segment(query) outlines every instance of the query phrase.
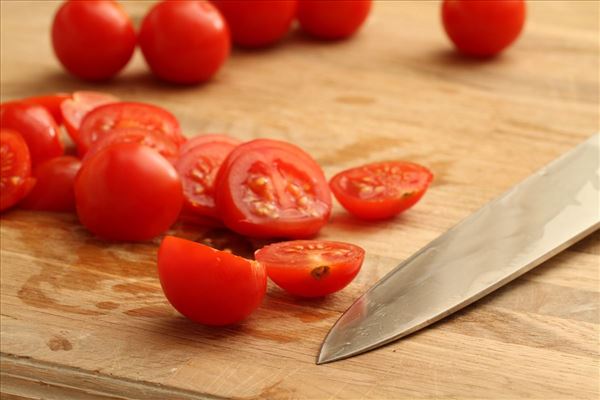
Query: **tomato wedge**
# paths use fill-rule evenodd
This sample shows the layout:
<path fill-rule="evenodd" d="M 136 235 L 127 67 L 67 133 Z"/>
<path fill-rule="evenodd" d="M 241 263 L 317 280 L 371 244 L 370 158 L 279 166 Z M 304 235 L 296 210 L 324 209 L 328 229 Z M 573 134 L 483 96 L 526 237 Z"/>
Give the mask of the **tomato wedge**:
<path fill-rule="evenodd" d="M 29 151 L 26 142 L 20 134 L 11 130 L 2 129 L 0 132 L 0 155 L 1 165 L 0 169 L 1 173 L 0 180 L 0 211 L 3 211 L 13 206 L 26 196 L 31 189 L 35 181 L 31 177 L 31 163 Z"/>
<path fill-rule="evenodd" d="M 158 274 L 165 296 L 175 309 L 188 318 L 199 323 L 209 325 L 227 325 L 236 323 L 248 317 L 260 304 L 265 294 L 267 281 L 264 267 L 256 262 L 188 240 L 168 236 L 163 239 L 158 252 Z"/>
<path fill-rule="evenodd" d="M 71 95 L 64 93 L 57 93 L 55 94 L 50 94 L 30 97 L 18 100 L 5 103 L 3 105 L 19 102 L 27 104 L 39 105 L 47 109 L 50 113 L 58 125 L 62 124 L 62 116 L 60 107 L 63 101 L 70 98 Z"/>
<path fill-rule="evenodd" d="M 298 240 L 272 244 L 264 247 L 255 252 L 255 259 L 266 268 L 268 276 L 279 286 L 293 295 L 304 297 L 321 297 L 339 291 L 348 285 L 358 273 L 362 265 L 365 253 L 363 249 L 357 246 L 342 242 L 311 240 Z"/>
<path fill-rule="evenodd" d="M 60 110 L 67 132 L 75 144 L 79 144 L 79 130 L 81 122 L 87 113 L 99 106 L 120 101 L 117 97 L 104 93 L 89 91 L 77 91 L 72 94 L 71 98 L 68 99 L 61 103 Z"/>
<path fill-rule="evenodd" d="M 217 176 L 215 186 L 215 200 L 218 213 L 227 227 L 243 235 L 264 238 L 305 238 L 313 236 L 327 223 L 331 210 L 331 194 L 321 168 L 307 153 L 292 144 L 268 139 L 261 139 L 242 144 L 235 148 L 224 162 Z"/>
<path fill-rule="evenodd" d="M 78 148 L 81 154 L 85 154 L 92 144 L 97 141 L 104 135 L 113 130 L 129 128 L 134 128 L 149 131 L 168 139 L 178 146 L 186 140 L 181 133 L 179 123 L 173 115 L 164 109 L 150 104 L 131 102 L 119 102 L 104 105 L 97 107 L 86 115 L 81 124 L 79 131 L 79 137 Z"/>
<path fill-rule="evenodd" d="M 357 217 L 367 220 L 374 220 L 390 218 L 399 213 L 411 207 L 421 199 L 433 178 L 432 174 L 427 168 L 414 163 L 397 161 L 370 164 L 340 172 L 331 179 L 330 185 L 335 196 L 344 208 Z"/>
<path fill-rule="evenodd" d="M 239 140 L 224 134 L 205 134 L 203 135 L 198 135 L 191 138 L 181 145 L 179 151 L 181 155 L 194 148 L 197 146 L 207 143 L 214 142 L 223 142 L 231 144 L 236 146 L 243 143 Z"/>

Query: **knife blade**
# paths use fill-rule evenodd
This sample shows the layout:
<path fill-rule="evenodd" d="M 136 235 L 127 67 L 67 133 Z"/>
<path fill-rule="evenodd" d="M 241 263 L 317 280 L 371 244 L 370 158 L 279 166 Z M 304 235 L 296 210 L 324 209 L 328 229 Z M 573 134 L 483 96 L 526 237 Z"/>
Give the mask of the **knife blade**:
<path fill-rule="evenodd" d="M 450 229 L 392 270 L 350 306 L 331 329 L 322 344 L 317 360 L 317 365 L 339 360 L 363 353 L 399 339 L 431 324 L 476 301 L 540 264 L 600 227 L 600 133 L 595 135 L 541 169 Z"/>

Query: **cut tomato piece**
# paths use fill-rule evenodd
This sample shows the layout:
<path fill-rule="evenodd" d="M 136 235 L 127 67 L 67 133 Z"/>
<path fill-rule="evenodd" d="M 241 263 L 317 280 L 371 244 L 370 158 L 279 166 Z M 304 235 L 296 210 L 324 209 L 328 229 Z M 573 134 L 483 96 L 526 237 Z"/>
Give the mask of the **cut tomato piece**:
<path fill-rule="evenodd" d="M 304 297 L 321 297 L 339 291 L 345 287 L 353 280 L 360 270 L 365 254 L 363 249 L 352 244 L 330 241 L 306 240 L 293 241 L 276 243 L 264 247 L 255 253 L 256 260 L 266 268 L 268 276 L 279 286 L 293 295 Z"/>
<path fill-rule="evenodd" d="M 71 98 L 61 103 L 61 113 L 67 132 L 75 144 L 79 144 L 79 130 L 81 122 L 87 113 L 99 106 L 120 101 L 117 97 L 104 93 L 88 91 L 79 91 L 73 93 Z"/>
<path fill-rule="evenodd" d="M 28 104 L 39 105 L 47 109 L 54 119 L 58 125 L 62 124 L 62 116 L 60 106 L 64 100 L 68 99 L 72 96 L 66 93 L 55 93 L 57 94 L 52 94 L 30 97 L 26 98 L 16 101 L 11 101 L 3 104 L 3 106 L 9 104 L 17 103 L 18 102 Z"/>
<path fill-rule="evenodd" d="M 433 178 L 432 173 L 426 168 L 420 165 L 408 162 L 396 161 L 398 162 L 388 162 L 374 163 L 343 171 L 333 177 L 331 181 L 331 188 L 335 196 L 344 208 L 357 217 L 368 220 L 386 219 L 404 211 L 417 203 L 424 194 Z"/>
<path fill-rule="evenodd" d="M 188 139 L 185 143 L 182 144 L 179 150 L 180 154 L 182 155 L 189 151 L 197 146 L 212 142 L 224 142 L 236 146 L 243 143 L 239 140 L 224 134 L 205 134 L 203 135 L 198 135 Z"/>
<path fill-rule="evenodd" d="M 331 210 L 331 194 L 321 168 L 311 157 L 298 147 L 284 142 L 266 139 L 261 139 L 242 144 L 235 148 L 224 162 L 217 176 L 215 187 L 215 200 L 218 213 L 227 227 L 239 233 L 253 237 L 272 238 L 282 237 L 291 238 L 305 238 L 314 236 L 328 221 Z"/>
<path fill-rule="evenodd" d="M 175 309 L 188 318 L 199 323 L 209 325 L 227 325 L 237 323 L 249 316 L 260 304 L 266 292 L 266 273 L 264 267 L 256 262 L 194 242 L 170 236 L 163 239 L 158 252 L 158 274 L 165 296 Z"/>
<path fill-rule="evenodd" d="M 140 129 L 134 128 L 127 128 L 114 130 L 101 137 L 97 142 L 93 143 L 91 147 L 82 159 L 86 160 L 101 150 L 116 143 L 139 143 L 155 150 L 172 163 L 176 160 L 178 153 L 178 148 L 174 143 L 160 135 Z"/>
<path fill-rule="evenodd" d="M 26 142 L 20 134 L 11 130 L 2 129 L 0 132 L 0 155 L 1 165 L 0 188 L 0 211 L 3 211 L 13 206 L 26 196 L 33 185 L 34 181 L 31 177 L 31 163 L 29 151 Z"/>

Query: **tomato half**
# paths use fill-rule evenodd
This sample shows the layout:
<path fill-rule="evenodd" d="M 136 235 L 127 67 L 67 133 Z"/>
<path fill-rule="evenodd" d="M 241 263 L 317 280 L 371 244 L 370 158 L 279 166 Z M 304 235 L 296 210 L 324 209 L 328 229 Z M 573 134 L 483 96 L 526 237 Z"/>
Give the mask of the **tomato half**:
<path fill-rule="evenodd" d="M 298 7 L 297 17 L 302 30 L 314 37 L 327 40 L 336 40 L 346 38 L 354 34 L 362 25 L 366 19 L 371 9 L 371 0 L 299 0 Z"/>
<path fill-rule="evenodd" d="M 227 26 L 221 15 L 212 4 L 204 0 L 188 0 L 186 1 L 163 1 L 154 6 L 145 17 L 142 23 L 139 34 L 139 44 L 147 64 L 157 77 L 170 82 L 182 84 L 193 84 L 205 81 L 214 75 L 229 56 L 230 48 L 230 40 Z"/>
<path fill-rule="evenodd" d="M 239 322 L 249 316 L 260 304 L 266 292 L 266 273 L 264 267 L 253 261 L 194 242 L 170 236 L 163 239 L 158 252 L 158 274 L 165 296 L 175 309 L 188 318 L 199 323 L 209 325 L 227 325 Z"/>
<path fill-rule="evenodd" d="M 75 196 L 77 213 L 82 224 L 92 232 L 103 238 L 115 240 L 138 241 L 150 239 L 167 230 L 176 220 L 181 209 L 183 200 L 181 183 L 175 168 L 156 151 L 138 143 L 116 143 L 102 150 L 84 162 L 75 180 Z"/>
<path fill-rule="evenodd" d="M 69 99 L 72 95 L 65 93 L 55 93 L 57 94 L 52 94 L 36 96 L 26 98 L 15 101 L 27 104 L 39 105 L 47 109 L 54 119 L 58 125 L 62 124 L 62 120 L 63 120 L 60 107 L 63 101 Z M 15 102 L 10 102 L 2 104 L 4 105 L 13 103 Z"/>
<path fill-rule="evenodd" d="M 227 227 L 241 234 L 254 237 L 273 238 L 281 237 L 294 238 L 305 238 L 313 236 L 327 223 L 331 210 L 331 195 L 321 168 L 309 155 L 295 145 L 275 140 L 261 139 L 241 144 L 232 151 L 222 165 L 217 176 L 215 186 L 215 200 L 218 213 Z"/>
<path fill-rule="evenodd" d="M 70 156 L 63 156 L 48 160 L 36 167 L 33 174 L 36 180 L 36 182 L 32 190 L 19 205 L 22 208 L 26 209 L 61 212 L 68 212 L 75 211 L 74 182 L 81 165 L 81 161 L 78 158 Z"/>
<path fill-rule="evenodd" d="M 465 54 L 478 57 L 488 57 L 497 54 L 514 42 L 521 32 L 525 22 L 526 8 L 524 0 L 491 0 L 483 1 L 461 0 L 444 0 L 441 10 L 444 28 L 449 37 L 459 51 Z"/>
<path fill-rule="evenodd" d="M 3 211 L 13 206 L 26 196 L 31 189 L 35 181 L 31 177 L 31 163 L 29 151 L 26 142 L 19 133 L 10 130 L 2 129 L 0 132 L 0 157 L 1 165 L 0 169 L 1 173 L 0 180 L 0 211 Z"/>
<path fill-rule="evenodd" d="M 104 93 L 88 91 L 77 91 L 79 92 L 74 92 L 70 98 L 61 103 L 60 110 L 67 132 L 76 145 L 79 141 L 79 130 L 81 122 L 86 114 L 97 107 L 106 104 L 117 102 L 120 100 L 117 97 Z"/>
<path fill-rule="evenodd" d="M 215 178 L 222 163 L 236 145 L 226 141 L 212 141 L 201 143 L 197 142 L 196 146 L 181 155 L 175 164 L 175 166 L 182 180 L 185 199 L 184 206 L 186 213 L 196 214 L 209 217 L 218 218 L 215 204 L 214 193 Z"/>
<path fill-rule="evenodd" d="M 184 155 L 183 154 L 197 146 L 212 142 L 223 142 L 231 144 L 235 146 L 243 143 L 239 140 L 224 134 L 204 134 L 202 135 L 198 135 L 188 139 L 185 143 L 182 144 L 179 150 L 180 154 Z"/>
<path fill-rule="evenodd" d="M 29 104 L 21 102 L 4 103 L 0 108 L 0 126 L 4 129 L 14 130 L 22 135 L 26 142 L 30 153 L 32 165 L 36 165 L 48 159 L 62 155 L 64 152 L 64 147 L 59 135 L 60 131 L 53 117 L 46 108 L 36 104 Z"/>
<path fill-rule="evenodd" d="M 331 188 L 335 196 L 344 208 L 357 217 L 368 220 L 387 219 L 411 207 L 421 199 L 433 178 L 432 173 L 426 168 L 420 165 L 407 162 L 398 161 L 396 162 L 384 162 L 370 164 L 340 172 L 331 179 Z"/>
<path fill-rule="evenodd" d="M 293 241 L 276 243 L 264 247 L 255 252 L 255 259 L 266 268 L 268 276 L 279 286 L 293 295 L 304 297 L 321 297 L 339 291 L 348 285 L 358 273 L 362 265 L 365 253 L 363 249 L 352 244 L 330 241 L 306 240 Z"/>
<path fill-rule="evenodd" d="M 115 75 L 125 66 L 132 56 L 136 43 L 136 35 L 131 20 L 119 4 L 112 0 L 89 0 L 85 1 L 67 1 L 59 9 L 54 18 L 52 29 L 52 42 L 55 54 L 64 67 L 72 74 L 83 79 L 92 80 L 105 80 Z"/>
<path fill-rule="evenodd" d="M 181 133 L 180 127 L 178 121 L 171 113 L 164 109 L 150 104 L 131 102 L 118 102 L 100 106 L 89 112 L 82 121 L 79 131 L 79 136 L 78 149 L 81 156 L 88 151 L 92 144 L 111 131 L 116 130 L 133 128 L 148 131 L 172 141 L 177 146 L 186 140 Z"/>
<path fill-rule="evenodd" d="M 297 0 L 213 0 L 212 2 L 222 14 L 227 22 L 232 36 L 232 40 L 236 45 L 246 47 L 262 47 L 272 45 L 277 42 L 287 34 L 296 14 Z"/>

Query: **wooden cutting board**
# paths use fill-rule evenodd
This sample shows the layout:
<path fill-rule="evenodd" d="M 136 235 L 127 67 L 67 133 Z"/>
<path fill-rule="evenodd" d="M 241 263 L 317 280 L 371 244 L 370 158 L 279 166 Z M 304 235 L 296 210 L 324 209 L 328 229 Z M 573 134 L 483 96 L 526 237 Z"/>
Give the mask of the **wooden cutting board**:
<path fill-rule="evenodd" d="M 296 300 L 272 285 L 262 307 L 240 326 L 218 329 L 197 326 L 177 314 L 164 299 L 156 275 L 155 257 L 159 240 L 138 244 L 102 242 L 87 233 L 74 216 L 13 210 L 1 216 L 1 364 L 3 398 L 86 399 L 172 399 L 217 398 L 257 399 L 438 398 L 599 398 L 600 234 L 594 234 L 487 298 L 412 336 L 362 356 L 322 366 L 314 365 L 319 345 L 330 327 L 351 302 L 393 267 L 467 215 L 599 129 L 599 3 L 591 1 L 529 1 L 525 34 L 511 50 L 491 61 L 463 59 L 451 51 L 441 27 L 438 2 L 385 1 L 376 4 L 367 25 L 355 39 L 338 43 L 318 43 L 293 32 L 281 45 L 265 51 L 236 51 L 214 81 L 198 87 L 173 87 L 152 79 L 138 53 L 122 75 L 108 84 L 88 84 L 69 77 L 60 68 L 50 49 L 49 26 L 58 2 L 1 1 L 1 101 L 42 93 L 83 89 L 107 91 L 126 99 L 156 103 L 175 112 L 188 133 L 226 132 L 242 139 L 272 136 L 299 144 L 315 157 L 329 176 L 344 168 L 376 160 L 405 159 L 428 165 L 437 177 L 429 192 L 415 208 L 390 222 L 361 223 L 336 206 L 331 222 L 319 237 L 354 242 L 369 252 L 359 277 L 344 291 L 320 300 Z M 237 240 L 237 247 L 250 249 L 256 244 L 213 230 L 176 226 L 172 233 L 198 240 Z M 125 5 L 138 23 L 150 4 L 142 1 Z"/>

